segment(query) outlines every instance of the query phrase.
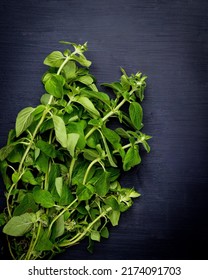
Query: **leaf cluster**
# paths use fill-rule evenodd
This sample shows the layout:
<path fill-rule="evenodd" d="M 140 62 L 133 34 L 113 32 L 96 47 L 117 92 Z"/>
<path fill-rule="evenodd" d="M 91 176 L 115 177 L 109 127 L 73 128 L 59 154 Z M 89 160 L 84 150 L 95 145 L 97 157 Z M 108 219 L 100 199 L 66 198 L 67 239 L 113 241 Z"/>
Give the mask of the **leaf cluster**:
<path fill-rule="evenodd" d="M 118 180 L 121 172 L 129 170 L 141 162 L 140 151 L 142 147 L 149 153 L 150 149 L 147 141 L 151 137 L 141 132 L 143 125 L 143 111 L 141 105 L 144 95 L 146 77 L 139 72 L 134 75 L 128 76 L 123 68 L 120 81 L 102 85 L 112 89 L 115 98 L 111 98 L 104 92 L 98 91 L 95 77 L 88 71 L 91 63 L 83 54 L 87 49 L 87 44 L 81 45 L 65 42 L 61 42 L 70 45 L 74 50 L 67 49 L 63 52 L 57 51 L 52 52 L 45 59 L 43 63 L 49 67 L 42 77 L 42 81 L 45 91 L 40 100 L 40 104 L 36 107 L 27 107 L 20 111 L 17 116 L 15 128 L 9 132 L 7 144 L 0 151 L 0 168 L 6 189 L 6 198 L 7 206 L 0 218 L 4 233 L 8 236 L 9 248 L 11 255 L 14 259 L 40 259 L 55 255 L 64 249 L 80 242 L 85 237 L 89 238 L 89 248 L 91 252 L 94 241 L 100 241 L 101 237 L 108 238 L 110 225 L 115 226 L 119 223 L 120 214 L 133 205 L 133 199 L 141 195 L 132 188 L 126 188 L 121 186 Z M 116 119 L 118 124 L 114 129 L 109 126 Z"/>

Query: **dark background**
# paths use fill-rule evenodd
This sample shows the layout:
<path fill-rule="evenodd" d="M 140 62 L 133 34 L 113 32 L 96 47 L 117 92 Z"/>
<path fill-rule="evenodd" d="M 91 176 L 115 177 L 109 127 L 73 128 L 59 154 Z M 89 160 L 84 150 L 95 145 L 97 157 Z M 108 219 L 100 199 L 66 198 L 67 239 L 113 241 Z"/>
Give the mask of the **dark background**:
<path fill-rule="evenodd" d="M 208 85 L 207 81 L 208 43 L 207 37 L 208 17 L 208 2 L 204 0 L 177 0 L 173 1 L 157 0 L 107 0 L 103 1 L 59 0 L 31 0 L 23 1 L 1 0 L 0 9 L 0 146 L 5 145 L 8 132 L 13 127 L 17 113 L 24 107 L 37 105 L 43 90 L 40 79 L 46 68 L 42 63 L 45 57 L 53 50 L 62 50 L 66 47 L 57 42 L 63 40 L 81 43 L 88 41 L 89 52 L 85 55 L 93 61 L 92 72 L 98 79 L 98 83 L 115 81 L 120 78 L 120 66 L 124 67 L 129 74 L 141 71 L 148 76 L 148 84 L 143 104 L 144 112 L 144 132 L 153 136 L 150 142 L 152 150 L 149 155 L 144 154 L 142 164 L 124 176 L 121 181 L 128 187 L 134 186 L 142 195 L 128 212 L 124 213 L 118 227 L 112 228 L 110 238 L 96 244 L 95 251 L 92 255 L 86 251 L 87 242 L 83 242 L 55 258 L 60 259 L 208 259 L 208 133 L 207 129 L 208 117 Z M 3 193 L 4 187 L 1 182 L 0 195 L 0 211 L 5 205 Z"/>

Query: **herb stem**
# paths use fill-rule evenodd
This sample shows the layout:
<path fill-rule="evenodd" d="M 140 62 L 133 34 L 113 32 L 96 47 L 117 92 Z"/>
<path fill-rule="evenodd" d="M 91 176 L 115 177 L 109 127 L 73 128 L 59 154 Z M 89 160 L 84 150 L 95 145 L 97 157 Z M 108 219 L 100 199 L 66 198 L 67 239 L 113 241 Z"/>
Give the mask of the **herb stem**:
<path fill-rule="evenodd" d="M 8 213 L 9 217 L 13 216 L 11 214 L 10 207 L 11 209 L 9 202 L 10 197 L 13 189 L 16 187 L 18 182 L 22 176 L 24 172 L 23 172 L 19 175 L 18 180 L 16 183 L 13 183 L 8 192 L 8 194 L 6 200 Z"/>
<path fill-rule="evenodd" d="M 31 255 L 35 247 L 35 245 L 36 245 L 40 234 L 41 228 L 41 224 L 39 221 L 38 230 L 36 235 L 35 237 L 35 232 L 34 230 L 34 234 L 33 234 L 29 249 L 26 255 L 25 260 L 30 260 Z M 33 241 L 34 239 L 34 243 Z"/>
<path fill-rule="evenodd" d="M 112 210 L 112 209 L 110 206 L 109 208 L 102 212 L 96 219 L 91 222 L 85 230 L 81 233 L 80 234 L 76 239 L 73 238 L 70 240 L 63 241 L 63 242 L 59 244 L 60 247 L 71 246 L 75 244 L 81 240 L 93 226 L 99 219 L 105 216 L 108 212 Z"/>
<path fill-rule="evenodd" d="M 123 99 L 117 106 L 105 115 L 102 119 L 103 122 L 107 120 L 108 118 L 117 113 L 117 112 L 120 108 L 121 107 L 122 107 L 127 100 L 125 99 Z M 89 137 L 97 128 L 98 127 L 94 127 L 90 130 L 88 130 L 90 131 L 86 134 L 85 139 L 89 138 Z M 130 91 L 129 95 L 130 93 L 130 97 L 132 95 L 135 90 L 134 88 Z"/>
<path fill-rule="evenodd" d="M 122 145 L 122 150 L 126 149 L 132 146 L 132 143 L 128 143 L 130 144 L 127 144 L 123 146 Z M 134 144 L 134 145 L 137 144 L 142 143 L 142 140 L 137 140 Z M 118 150 L 114 150 L 112 153 L 114 154 L 120 151 Z"/>
<path fill-rule="evenodd" d="M 11 195 L 11 193 L 13 189 L 16 185 L 16 183 L 13 183 L 9 190 L 8 194 L 6 198 L 7 209 L 9 217 L 12 217 L 11 213 L 9 200 Z"/>
<path fill-rule="evenodd" d="M 12 251 L 11 244 L 10 243 L 9 236 L 7 236 L 7 239 L 9 251 L 14 261 L 15 259 L 16 261 L 16 259 Z"/>
<path fill-rule="evenodd" d="M 60 74 L 63 68 L 70 59 L 71 57 L 71 55 L 69 55 L 64 61 L 61 65 L 57 72 L 57 75 L 61 75 Z"/>
<path fill-rule="evenodd" d="M 71 204 L 70 204 L 66 207 L 56 216 L 55 216 L 50 225 L 48 229 L 48 237 L 50 236 L 52 227 L 54 223 L 58 220 L 59 217 L 63 214 L 72 206 L 74 206 L 72 205 L 78 201 L 77 197 L 75 200 L 73 200 Z"/>
<path fill-rule="evenodd" d="M 76 160 L 76 158 L 72 158 L 70 165 L 69 172 L 69 176 L 68 174 L 69 178 L 69 184 L 71 184 L 72 176 L 73 171 Z"/>
<path fill-rule="evenodd" d="M 87 180 L 88 175 L 93 165 L 100 161 L 100 158 L 96 158 L 98 159 L 93 160 L 89 165 L 85 173 L 83 181 L 83 185 L 85 185 Z"/>
<path fill-rule="evenodd" d="M 43 114 L 37 126 L 36 127 L 32 136 L 29 144 L 26 150 L 25 149 L 25 153 L 24 153 L 19 166 L 18 171 L 20 172 L 22 168 L 22 166 L 26 158 L 26 157 L 30 150 L 32 146 L 37 133 L 45 118 L 48 112 L 48 107 L 43 113 Z"/>
<path fill-rule="evenodd" d="M 32 237 L 29 248 L 26 254 L 25 259 L 25 260 L 29 260 L 31 255 L 33 244 L 34 238 L 35 240 L 35 224 L 34 227 Z"/>

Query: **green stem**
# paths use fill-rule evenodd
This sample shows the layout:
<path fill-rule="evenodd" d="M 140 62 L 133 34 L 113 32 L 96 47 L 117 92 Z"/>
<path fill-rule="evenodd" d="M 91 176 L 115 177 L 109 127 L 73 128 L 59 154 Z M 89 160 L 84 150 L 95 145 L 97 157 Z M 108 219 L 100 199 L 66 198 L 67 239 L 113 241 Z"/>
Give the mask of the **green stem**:
<path fill-rule="evenodd" d="M 13 216 L 11 215 L 10 206 L 9 200 L 11 195 L 12 190 L 16 188 L 14 187 L 17 187 L 17 184 L 19 182 L 13 183 L 8 192 L 6 199 L 7 209 L 9 217 Z M 18 182 L 24 173 L 23 171 L 19 176 L 18 178 Z"/>
<path fill-rule="evenodd" d="M 99 219 L 105 216 L 108 212 L 112 210 L 111 206 L 110 208 L 107 209 L 98 216 L 95 220 L 91 222 L 87 228 L 81 233 L 80 234 L 76 239 L 73 238 L 70 240 L 63 241 L 63 242 L 59 244 L 60 247 L 71 246 L 79 242 L 87 233 Z"/>
<path fill-rule="evenodd" d="M 10 254 L 12 256 L 13 260 L 17 260 L 16 259 L 12 251 L 11 245 L 10 242 L 8 234 L 6 237 L 7 237 L 7 241 Z"/>
<path fill-rule="evenodd" d="M 105 115 L 102 119 L 103 122 L 107 120 L 110 117 L 118 112 L 118 111 L 124 104 L 127 100 L 125 99 L 123 99 L 117 106 Z M 97 128 L 98 127 L 94 127 L 90 130 L 88 130 L 90 131 L 86 134 L 85 139 L 89 138 L 89 137 Z M 132 95 L 135 90 L 136 89 L 132 89 L 129 94 L 130 94 L 130 96 Z"/>
<path fill-rule="evenodd" d="M 54 223 L 58 220 L 58 218 L 62 215 L 72 206 L 73 206 L 74 203 L 78 201 L 77 197 L 73 202 L 66 207 L 56 216 L 55 216 L 50 225 L 48 229 L 48 237 L 50 236 L 52 227 Z"/>
<path fill-rule="evenodd" d="M 70 165 L 69 172 L 69 184 L 71 184 L 72 179 L 72 175 L 74 167 L 76 160 L 76 158 L 72 158 Z"/>
<path fill-rule="evenodd" d="M 25 259 L 25 260 L 29 260 L 30 258 L 30 257 L 32 250 L 33 245 L 33 241 L 35 238 L 35 224 L 34 227 L 32 237 L 29 248 L 26 254 Z"/>
<path fill-rule="evenodd" d="M 91 169 L 94 164 L 100 161 L 100 158 L 96 158 L 98 159 L 93 160 L 89 165 L 85 173 L 83 181 L 83 185 L 85 185 L 87 180 L 88 175 Z"/>
<path fill-rule="evenodd" d="M 48 107 L 43 113 L 43 114 L 37 126 L 36 127 L 31 139 L 31 140 L 21 160 L 18 170 L 20 172 L 22 168 L 22 166 L 24 162 L 26 157 L 30 150 L 32 146 L 37 133 L 45 118 L 48 112 Z"/>
<path fill-rule="evenodd" d="M 32 254 L 36 244 L 37 244 L 38 239 L 40 234 L 41 228 L 41 224 L 40 222 L 38 226 L 38 230 L 35 238 L 35 231 L 34 231 L 30 245 L 29 249 L 26 255 L 25 260 L 30 260 L 31 256 L 31 254 Z"/>
<path fill-rule="evenodd" d="M 51 159 L 50 159 L 48 164 L 48 168 L 46 174 L 45 174 L 44 189 L 47 190 L 48 190 L 49 172 L 50 174 L 51 166 Z M 53 130 L 50 131 L 49 139 L 48 143 L 51 144 L 52 142 Z"/>
<path fill-rule="evenodd" d="M 71 58 L 71 55 L 67 57 L 64 61 L 60 67 L 57 72 L 57 75 L 61 75 L 60 74 L 62 70 L 66 64 Z"/>
<path fill-rule="evenodd" d="M 128 143 L 130 144 L 127 144 L 123 146 L 122 147 L 123 150 L 128 148 L 132 146 L 132 143 Z M 142 140 L 137 140 L 134 144 L 134 145 L 137 144 L 142 143 Z M 112 153 L 114 154 L 119 152 L 119 150 L 114 150 Z"/>

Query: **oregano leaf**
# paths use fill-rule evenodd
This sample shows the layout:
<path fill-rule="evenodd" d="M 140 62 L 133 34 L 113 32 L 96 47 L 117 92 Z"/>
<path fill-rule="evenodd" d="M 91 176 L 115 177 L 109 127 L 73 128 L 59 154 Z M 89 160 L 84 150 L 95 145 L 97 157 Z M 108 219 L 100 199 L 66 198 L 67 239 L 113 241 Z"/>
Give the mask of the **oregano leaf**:
<path fill-rule="evenodd" d="M 59 51 L 54 51 L 48 55 L 45 59 L 43 63 L 46 65 L 53 67 L 60 67 L 63 62 L 63 61 L 65 58 L 61 52 Z"/>
<path fill-rule="evenodd" d="M 62 145 L 62 147 L 66 148 L 67 146 L 67 138 L 66 127 L 64 122 L 62 118 L 56 115 L 53 115 L 52 119 L 53 119 L 54 126 L 56 138 L 58 142 Z"/>
<path fill-rule="evenodd" d="M 18 237 L 18 236 L 22 236 L 26 233 L 31 229 L 33 225 L 36 220 L 36 215 L 33 213 L 25 213 L 19 216 L 15 216 L 10 219 L 4 227 L 3 230 L 4 233 L 8 235 Z"/>
<path fill-rule="evenodd" d="M 141 105 L 137 102 L 132 102 L 129 107 L 129 112 L 130 118 L 133 124 L 136 128 L 136 129 L 140 130 L 142 126 L 142 123 L 143 113 Z"/>
<path fill-rule="evenodd" d="M 58 98 L 61 98 L 63 95 L 63 87 L 65 83 L 65 79 L 61 76 L 54 74 L 49 78 L 45 84 L 45 88 L 47 92 L 54 96 Z"/>
<path fill-rule="evenodd" d="M 84 96 L 78 96 L 73 99 L 73 100 L 78 103 L 82 105 L 92 116 L 96 118 L 99 117 L 100 117 L 100 115 L 99 111 L 98 111 L 90 100 L 90 99 Z"/>
<path fill-rule="evenodd" d="M 72 157 L 74 157 L 74 151 L 80 137 L 80 135 L 76 133 L 70 133 L 68 134 L 67 135 L 67 149 Z"/>
<path fill-rule="evenodd" d="M 33 113 L 35 109 L 36 108 L 31 107 L 27 107 L 27 108 L 22 109 L 18 114 L 17 116 L 15 128 L 16 132 L 16 137 L 18 137 L 32 124 L 34 116 Z"/>
<path fill-rule="evenodd" d="M 33 190 L 33 194 L 35 202 L 46 208 L 50 208 L 54 206 L 55 204 L 55 203 L 51 194 L 49 191 L 38 188 L 40 187 L 35 187 Z"/>

